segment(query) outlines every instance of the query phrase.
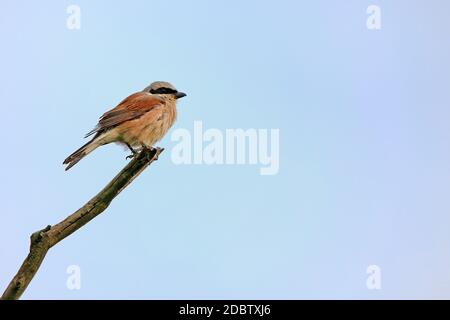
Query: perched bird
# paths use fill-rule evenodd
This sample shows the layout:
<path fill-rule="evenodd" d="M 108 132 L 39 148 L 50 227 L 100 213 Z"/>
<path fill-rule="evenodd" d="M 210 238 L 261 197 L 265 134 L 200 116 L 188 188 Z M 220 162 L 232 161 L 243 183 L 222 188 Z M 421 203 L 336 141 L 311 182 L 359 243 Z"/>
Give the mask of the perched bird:
<path fill-rule="evenodd" d="M 63 164 L 67 165 L 65 171 L 69 169 L 77 163 L 85 156 L 100 146 L 113 142 L 121 144 L 129 148 L 132 153 L 131 158 L 141 148 L 150 148 L 163 137 L 176 120 L 176 100 L 183 97 L 187 94 L 178 91 L 169 82 L 158 81 L 153 83 L 140 92 L 135 93 L 127 97 L 114 108 L 101 116 L 99 122 L 95 128 L 86 134 L 85 138 L 94 135 L 92 139 L 69 156 L 64 160 Z"/>

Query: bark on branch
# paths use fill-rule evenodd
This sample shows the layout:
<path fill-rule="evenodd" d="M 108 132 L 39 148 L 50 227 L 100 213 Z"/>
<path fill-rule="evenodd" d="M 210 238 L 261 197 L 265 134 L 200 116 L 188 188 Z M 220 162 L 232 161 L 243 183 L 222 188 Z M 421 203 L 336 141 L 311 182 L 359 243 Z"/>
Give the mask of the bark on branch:
<path fill-rule="evenodd" d="M 49 249 L 76 231 L 105 210 L 116 196 L 125 188 L 146 168 L 154 161 L 157 160 L 159 155 L 164 149 L 160 148 L 150 150 L 145 149 L 135 156 L 133 160 L 128 163 L 101 191 L 82 207 L 62 221 L 53 226 L 49 226 L 32 234 L 31 237 L 29 254 L 25 259 L 17 273 L 11 281 L 2 296 L 0 300 L 12 300 L 19 299 L 31 281 L 38 270 Z"/>

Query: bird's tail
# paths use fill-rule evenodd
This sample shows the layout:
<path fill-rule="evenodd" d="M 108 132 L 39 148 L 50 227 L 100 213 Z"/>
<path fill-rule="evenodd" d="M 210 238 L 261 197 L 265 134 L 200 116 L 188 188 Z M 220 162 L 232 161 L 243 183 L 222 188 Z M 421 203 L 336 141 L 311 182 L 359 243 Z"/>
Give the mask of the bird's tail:
<path fill-rule="evenodd" d="M 77 163 L 85 156 L 91 152 L 99 146 L 99 144 L 95 141 L 97 137 L 95 137 L 78 149 L 70 155 L 64 160 L 63 164 L 68 166 L 64 169 L 67 171 L 68 170 Z"/>

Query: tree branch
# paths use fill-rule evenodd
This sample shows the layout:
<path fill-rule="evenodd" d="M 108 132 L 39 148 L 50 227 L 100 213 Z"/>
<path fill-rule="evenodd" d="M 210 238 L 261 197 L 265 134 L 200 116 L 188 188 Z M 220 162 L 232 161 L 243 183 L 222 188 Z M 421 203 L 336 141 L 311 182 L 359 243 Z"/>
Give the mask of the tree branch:
<path fill-rule="evenodd" d="M 12 300 L 19 299 L 31 281 L 38 270 L 49 249 L 79 229 L 105 210 L 116 196 L 125 188 L 146 168 L 154 161 L 157 160 L 159 155 L 164 149 L 160 148 L 154 149 L 144 149 L 113 178 L 101 191 L 82 207 L 62 221 L 53 226 L 49 226 L 32 234 L 31 237 L 29 254 L 25 259 L 17 273 L 11 281 L 2 296 L 0 300 Z"/>

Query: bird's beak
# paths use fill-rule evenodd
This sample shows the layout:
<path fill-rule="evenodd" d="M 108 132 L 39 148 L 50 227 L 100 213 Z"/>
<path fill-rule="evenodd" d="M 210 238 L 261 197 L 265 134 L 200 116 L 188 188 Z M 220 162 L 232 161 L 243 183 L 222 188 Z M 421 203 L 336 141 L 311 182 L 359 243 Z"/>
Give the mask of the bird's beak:
<path fill-rule="evenodd" d="M 175 95 L 176 99 L 179 99 L 186 96 L 186 94 L 182 92 L 177 92 Z"/>

